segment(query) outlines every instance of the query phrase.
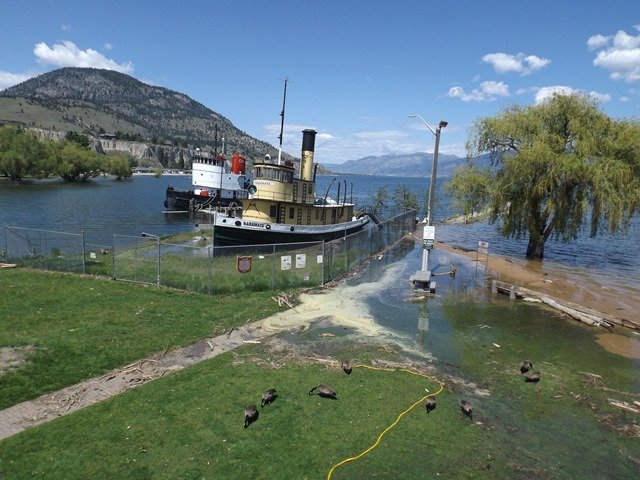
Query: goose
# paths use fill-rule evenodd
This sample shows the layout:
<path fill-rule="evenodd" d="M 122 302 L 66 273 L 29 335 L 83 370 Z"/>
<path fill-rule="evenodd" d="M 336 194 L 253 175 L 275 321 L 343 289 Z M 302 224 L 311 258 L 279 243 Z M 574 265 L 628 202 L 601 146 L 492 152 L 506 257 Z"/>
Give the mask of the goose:
<path fill-rule="evenodd" d="M 461 409 L 462 413 L 469 417 L 471 419 L 473 419 L 473 408 L 471 403 L 465 400 L 461 400 Z"/>
<path fill-rule="evenodd" d="M 520 370 L 522 374 L 523 372 L 523 374 L 529 371 L 533 366 L 531 362 L 527 360 L 525 360 L 521 363 Z"/>
<path fill-rule="evenodd" d="M 540 379 L 540 372 L 528 372 L 524 373 L 525 382 L 531 382 L 535 383 L 539 381 Z"/>
<path fill-rule="evenodd" d="M 273 402 L 278 396 L 276 390 L 277 389 L 268 389 L 262 394 L 261 405 L 263 407 Z"/>
<path fill-rule="evenodd" d="M 252 405 L 247 406 L 244 411 L 244 428 L 247 428 L 250 424 L 254 422 L 258 419 L 259 413 L 257 408 L 255 404 L 250 404 Z"/>
<path fill-rule="evenodd" d="M 425 407 L 427 412 L 428 413 L 436 408 L 436 398 L 433 396 L 427 396 Z"/>
<path fill-rule="evenodd" d="M 324 398 L 337 399 L 337 395 L 335 391 L 329 386 L 324 384 L 320 384 L 313 388 L 309 391 L 309 395 L 313 395 L 316 394 Z"/>
<path fill-rule="evenodd" d="M 352 372 L 353 366 L 351 361 L 343 361 L 341 365 L 342 368 L 344 372 L 348 375 L 350 375 Z"/>

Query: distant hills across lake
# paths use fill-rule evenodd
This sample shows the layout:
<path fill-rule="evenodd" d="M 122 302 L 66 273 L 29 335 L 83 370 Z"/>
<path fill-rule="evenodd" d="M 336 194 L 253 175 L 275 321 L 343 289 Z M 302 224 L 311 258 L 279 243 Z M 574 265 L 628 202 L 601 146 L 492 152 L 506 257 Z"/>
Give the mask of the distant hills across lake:
<path fill-rule="evenodd" d="M 337 174 L 352 174 L 409 177 L 430 177 L 433 159 L 433 153 L 425 152 L 420 152 L 409 154 L 398 154 L 378 156 L 369 156 L 356 160 L 352 160 L 339 164 L 323 164 L 326 169 Z M 464 164 L 469 160 L 465 157 L 460 157 L 440 153 L 438 157 L 437 176 L 450 177 L 456 168 Z M 483 155 L 472 159 L 475 164 L 481 167 L 490 166 L 490 161 L 488 155 Z"/>

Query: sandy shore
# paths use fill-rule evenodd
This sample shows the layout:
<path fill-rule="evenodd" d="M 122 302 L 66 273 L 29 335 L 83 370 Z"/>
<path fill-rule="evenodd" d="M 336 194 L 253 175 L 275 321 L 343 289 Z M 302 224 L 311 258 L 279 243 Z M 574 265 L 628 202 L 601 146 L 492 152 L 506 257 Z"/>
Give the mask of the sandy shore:
<path fill-rule="evenodd" d="M 579 285 L 567 279 L 560 270 L 548 268 L 544 262 L 532 261 L 521 259 L 508 258 L 491 254 L 488 262 L 487 275 L 499 281 L 512 284 L 532 290 L 559 300 L 563 302 L 585 307 L 600 313 L 605 317 L 618 318 L 636 326 L 636 330 L 640 328 L 640 298 L 621 298 L 607 290 L 600 288 L 587 278 Z M 476 252 L 470 252 L 453 245 L 438 242 L 436 247 L 458 254 L 463 255 L 475 261 L 478 256 Z M 479 261 L 484 265 L 487 258 L 481 254 Z"/>
<path fill-rule="evenodd" d="M 586 277 L 579 285 L 570 279 L 558 268 L 551 268 L 543 262 L 509 258 L 491 254 L 487 262 L 486 256 L 452 245 L 437 241 L 436 248 L 445 250 L 451 253 L 464 256 L 473 261 L 477 259 L 485 269 L 487 277 L 534 292 L 541 296 L 548 297 L 559 304 L 576 310 L 595 314 L 615 325 L 616 334 L 603 330 L 598 336 L 598 343 L 609 351 L 630 358 L 640 358 L 640 339 L 637 335 L 640 330 L 640 297 L 621 297 L 600 286 L 593 279 Z M 421 231 L 416 233 L 416 237 L 421 236 Z"/>

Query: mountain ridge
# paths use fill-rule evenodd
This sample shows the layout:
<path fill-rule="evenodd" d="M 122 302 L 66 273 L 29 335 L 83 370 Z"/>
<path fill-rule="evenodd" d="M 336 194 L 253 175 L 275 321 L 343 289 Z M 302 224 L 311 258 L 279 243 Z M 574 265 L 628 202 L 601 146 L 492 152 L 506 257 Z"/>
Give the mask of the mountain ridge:
<path fill-rule="evenodd" d="M 232 124 L 227 118 L 185 95 L 167 88 L 149 85 L 131 76 L 116 71 L 90 68 L 65 67 L 32 78 L 19 84 L 0 91 L 0 120 L 33 128 L 57 131 L 74 131 L 98 138 L 100 134 L 121 132 L 132 136 L 137 135 L 152 143 L 196 148 L 211 147 L 217 130 L 220 150 L 223 136 L 227 152 L 238 150 L 252 160 L 261 159 L 265 154 L 276 155 L 278 150 L 266 142 L 253 138 Z M 284 153 L 285 159 L 294 159 L 292 155 Z"/>

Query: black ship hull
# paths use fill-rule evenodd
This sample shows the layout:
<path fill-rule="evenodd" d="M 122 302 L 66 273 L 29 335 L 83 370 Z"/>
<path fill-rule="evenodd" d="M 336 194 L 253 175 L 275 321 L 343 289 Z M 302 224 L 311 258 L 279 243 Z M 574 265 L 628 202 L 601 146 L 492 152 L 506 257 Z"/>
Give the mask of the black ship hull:
<path fill-rule="evenodd" d="M 214 233 L 214 243 L 218 246 L 251 245 L 329 241 L 347 236 L 362 230 L 369 222 L 369 217 L 365 216 L 359 219 L 341 224 L 314 226 L 288 225 L 272 223 L 246 222 L 239 218 L 227 217 L 215 220 Z"/>
<path fill-rule="evenodd" d="M 219 207 L 227 207 L 232 204 L 242 206 L 240 199 L 221 198 L 220 196 L 204 196 L 200 194 L 196 194 L 193 190 L 185 191 L 179 191 L 170 186 L 166 191 L 166 197 L 164 204 L 167 211 L 176 212 L 186 212 Z"/>

